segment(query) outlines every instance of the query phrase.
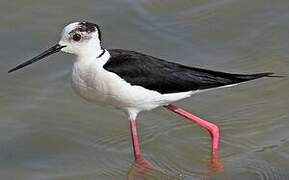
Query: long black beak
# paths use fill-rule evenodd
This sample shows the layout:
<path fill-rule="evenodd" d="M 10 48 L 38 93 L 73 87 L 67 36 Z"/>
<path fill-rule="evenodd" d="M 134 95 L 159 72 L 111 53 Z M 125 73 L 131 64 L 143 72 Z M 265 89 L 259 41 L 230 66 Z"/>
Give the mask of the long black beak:
<path fill-rule="evenodd" d="M 61 49 L 65 47 L 65 46 L 57 44 L 55 45 L 42 53 L 35 57 L 21 64 L 20 64 L 14 68 L 11 69 L 7 72 L 10 73 L 17 70 L 22 68 L 28 65 L 38 61 L 50 55 L 60 51 Z"/>

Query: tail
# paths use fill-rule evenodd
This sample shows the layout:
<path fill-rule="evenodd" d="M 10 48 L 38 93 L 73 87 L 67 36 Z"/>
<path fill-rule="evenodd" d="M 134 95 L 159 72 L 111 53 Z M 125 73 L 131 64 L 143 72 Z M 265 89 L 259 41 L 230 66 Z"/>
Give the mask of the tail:
<path fill-rule="evenodd" d="M 239 82 L 243 82 L 252 80 L 261 78 L 266 77 L 281 78 L 285 77 L 286 76 L 272 75 L 275 73 L 269 72 L 265 72 L 267 73 L 263 73 L 249 74 L 232 74 L 234 79 L 238 81 Z"/>

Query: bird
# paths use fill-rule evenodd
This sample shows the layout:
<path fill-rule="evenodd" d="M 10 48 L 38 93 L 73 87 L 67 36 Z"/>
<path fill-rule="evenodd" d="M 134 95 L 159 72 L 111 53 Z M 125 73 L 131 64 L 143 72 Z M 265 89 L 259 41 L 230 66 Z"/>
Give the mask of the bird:
<path fill-rule="evenodd" d="M 248 74 L 237 74 L 187 66 L 135 51 L 122 49 L 107 49 L 102 46 L 102 34 L 99 25 L 85 21 L 75 22 L 66 25 L 62 31 L 60 41 L 52 47 L 31 59 L 9 70 L 8 74 L 43 59 L 48 56 L 61 51 L 76 55 L 73 61 L 72 76 L 72 87 L 77 94 L 83 98 L 96 104 L 105 104 L 121 110 L 127 114 L 129 122 L 134 159 L 136 160 L 140 159 L 141 154 L 137 129 L 137 117 L 140 112 L 153 110 L 158 107 L 164 107 L 177 114 L 199 125 L 208 131 L 211 137 L 211 155 L 212 159 L 217 159 L 219 146 L 220 132 L 218 125 L 194 115 L 178 106 L 171 103 L 190 97 L 194 94 L 200 92 L 213 89 L 233 86 L 245 82 L 265 77 L 274 77 L 273 73 L 269 72 Z"/>

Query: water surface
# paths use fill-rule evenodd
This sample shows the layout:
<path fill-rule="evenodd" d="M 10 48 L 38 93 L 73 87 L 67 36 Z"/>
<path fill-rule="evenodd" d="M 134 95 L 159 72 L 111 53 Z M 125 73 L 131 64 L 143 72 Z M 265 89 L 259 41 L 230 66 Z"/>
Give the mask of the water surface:
<path fill-rule="evenodd" d="M 107 179 L 123 179 L 143 176 L 146 179 L 289 179 L 289 92 L 289 78 L 266 78 L 231 88 L 215 90 L 196 95 L 177 104 L 198 115 L 219 125 L 221 129 L 220 160 L 224 165 L 224 171 L 219 173 L 210 171 L 207 166 L 210 155 L 210 139 L 206 131 L 166 110 L 161 108 L 141 114 L 139 118 L 139 133 L 141 140 L 141 146 L 144 156 L 155 168 L 143 174 L 135 173 L 133 164 L 128 124 L 126 116 L 117 110 L 96 106 L 81 99 L 70 89 L 70 72 L 73 56 L 62 54 L 49 57 L 46 62 L 39 63 L 12 74 L 7 74 L 8 69 L 40 52 L 58 41 L 60 32 L 65 25 L 73 21 L 86 20 L 98 23 L 103 31 L 104 47 L 132 49 L 183 64 L 224 71 L 249 73 L 269 71 L 288 76 L 289 58 L 289 1 L 239 0 L 197 0 L 159 1 L 130 0 L 120 1 L 115 0 L 99 1 L 88 0 L 78 1 L 62 1 L 2 0 L 0 10 L 0 54 L 1 58 L 0 73 L 0 175 L 1 179 Z"/>

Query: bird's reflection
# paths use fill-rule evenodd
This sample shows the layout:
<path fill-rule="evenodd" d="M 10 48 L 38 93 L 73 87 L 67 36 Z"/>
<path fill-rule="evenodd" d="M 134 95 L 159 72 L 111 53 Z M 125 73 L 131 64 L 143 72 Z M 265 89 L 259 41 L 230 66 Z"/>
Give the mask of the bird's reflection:
<path fill-rule="evenodd" d="M 212 152 L 210 161 L 208 163 L 208 167 L 209 171 L 217 173 L 218 172 L 222 172 L 224 171 L 224 167 L 223 163 L 219 160 L 218 155 L 219 154 L 213 154 L 213 152 Z"/>
<path fill-rule="evenodd" d="M 136 180 L 147 179 L 152 174 L 154 174 L 153 171 L 156 171 L 153 167 L 151 163 L 148 161 L 142 156 L 141 156 L 133 162 L 128 172 L 127 179 L 130 180 Z"/>
<path fill-rule="evenodd" d="M 155 179 L 157 176 L 158 180 L 161 176 L 162 179 L 173 179 L 178 178 L 172 175 L 167 174 L 160 169 L 158 168 L 153 167 L 152 163 L 151 163 L 142 156 L 141 155 L 138 159 L 133 162 L 129 170 L 128 169 L 127 180 L 136 180 Z M 218 158 L 217 155 L 213 155 L 215 156 L 211 156 L 211 158 L 208 162 L 208 172 L 206 173 L 194 174 L 195 176 L 199 176 L 204 177 L 209 176 L 212 174 L 219 173 L 224 171 L 224 167 L 222 163 Z"/>

